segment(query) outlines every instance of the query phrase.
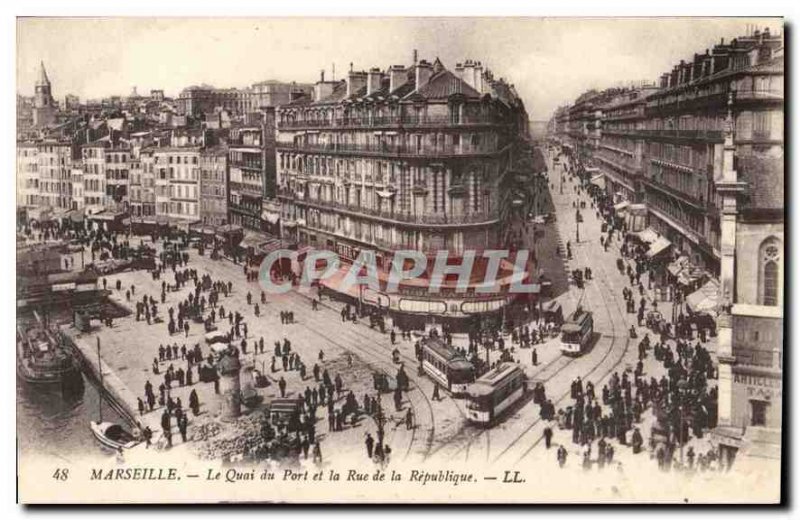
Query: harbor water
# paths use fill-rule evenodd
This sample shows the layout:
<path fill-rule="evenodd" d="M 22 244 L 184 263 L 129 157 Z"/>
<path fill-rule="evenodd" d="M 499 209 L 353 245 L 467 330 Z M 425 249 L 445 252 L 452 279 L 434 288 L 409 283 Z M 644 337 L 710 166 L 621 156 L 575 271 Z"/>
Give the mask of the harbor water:
<path fill-rule="evenodd" d="M 103 454 L 104 450 L 95 439 L 89 427 L 90 421 L 99 419 L 99 406 L 101 398 L 97 388 L 84 376 L 80 376 L 84 379 L 82 387 L 70 394 L 63 394 L 58 387 L 33 386 L 17 378 L 17 392 L 16 390 L 18 446 L 22 455 L 29 454 L 57 458 L 67 462 L 89 456 Z M 104 421 L 121 422 L 119 414 L 109 406 L 108 402 L 103 402 L 102 413 Z"/>

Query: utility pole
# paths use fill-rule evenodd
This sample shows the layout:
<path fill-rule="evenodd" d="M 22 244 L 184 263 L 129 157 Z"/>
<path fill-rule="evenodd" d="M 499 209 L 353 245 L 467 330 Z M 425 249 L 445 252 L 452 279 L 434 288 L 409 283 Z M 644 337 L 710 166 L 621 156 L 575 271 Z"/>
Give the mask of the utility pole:
<path fill-rule="evenodd" d="M 103 421 L 102 412 L 103 390 L 103 375 L 102 362 L 100 352 L 100 339 L 98 335 L 97 340 L 97 347 L 98 365 L 98 369 L 100 381 L 100 395 L 98 396 L 99 418 L 99 422 L 102 423 Z"/>

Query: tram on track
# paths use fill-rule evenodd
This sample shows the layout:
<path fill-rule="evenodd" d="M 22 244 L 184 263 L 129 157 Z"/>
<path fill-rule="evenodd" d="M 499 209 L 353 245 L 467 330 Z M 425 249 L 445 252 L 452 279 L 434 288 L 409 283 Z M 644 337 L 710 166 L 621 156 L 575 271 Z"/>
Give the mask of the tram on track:
<path fill-rule="evenodd" d="M 453 348 L 438 338 L 426 338 L 421 341 L 421 361 L 424 372 L 435 381 L 441 385 L 453 395 L 458 397 L 466 392 L 467 386 L 475 380 L 473 365 L 469 362 Z"/>
<path fill-rule="evenodd" d="M 487 426 L 493 423 L 512 405 L 524 396 L 527 390 L 527 377 L 524 371 L 517 364 L 508 362 L 500 364 L 479 378 L 467 388 L 467 419 L 474 423 Z"/>
<path fill-rule="evenodd" d="M 591 312 L 585 311 L 579 307 L 574 313 L 568 318 L 561 328 L 561 332 L 560 349 L 563 354 L 571 356 L 578 356 L 584 353 L 591 340 L 593 332 L 593 317 Z"/>

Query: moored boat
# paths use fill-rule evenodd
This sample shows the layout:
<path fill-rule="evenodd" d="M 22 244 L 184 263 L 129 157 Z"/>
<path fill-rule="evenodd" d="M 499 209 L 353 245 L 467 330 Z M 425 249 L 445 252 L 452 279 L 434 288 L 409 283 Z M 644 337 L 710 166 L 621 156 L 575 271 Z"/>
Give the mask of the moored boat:
<path fill-rule="evenodd" d="M 16 365 L 18 374 L 21 379 L 30 384 L 50 385 L 55 384 L 67 384 L 80 381 L 81 377 L 79 367 L 58 331 L 54 331 L 41 324 L 41 319 L 31 326 L 17 326 L 17 358 Z"/>
<path fill-rule="evenodd" d="M 102 445 L 113 450 L 129 449 L 139 444 L 134 436 L 120 425 L 115 423 L 90 421 L 90 428 L 94 436 Z"/>

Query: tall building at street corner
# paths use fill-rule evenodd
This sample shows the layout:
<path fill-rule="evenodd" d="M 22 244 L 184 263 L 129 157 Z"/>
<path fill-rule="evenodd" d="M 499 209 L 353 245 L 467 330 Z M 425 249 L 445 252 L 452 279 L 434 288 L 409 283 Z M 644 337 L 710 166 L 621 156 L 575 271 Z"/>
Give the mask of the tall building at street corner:
<path fill-rule="evenodd" d="M 259 111 L 247 114 L 241 125 L 232 126 L 229 133 L 228 164 L 228 206 L 229 222 L 257 232 L 267 232 L 277 236 L 280 232 L 276 225 L 278 214 L 273 215 L 265 201 L 275 200 L 277 193 L 277 174 L 275 164 L 275 107 L 262 107 Z"/>
<path fill-rule="evenodd" d="M 353 261 L 362 249 L 374 251 L 383 274 L 394 251 L 412 249 L 432 256 L 443 250 L 457 257 L 468 249 L 479 250 L 501 247 L 517 201 L 513 181 L 516 163 L 528 152 L 528 116 L 512 85 L 497 79 L 477 61 L 467 61 L 450 71 L 437 59 L 434 63 L 415 59 L 412 66 L 394 65 L 385 70 L 349 71 L 345 80 L 316 82 L 314 95 L 298 99 L 277 109 L 277 161 L 282 235 L 308 247 L 332 250 L 346 261 Z M 488 299 L 469 295 L 430 295 L 425 287 L 401 286 L 395 295 L 366 290 L 362 294 L 348 295 L 362 302 L 382 305 L 395 318 L 415 327 L 421 319 L 457 320 L 503 308 L 509 301 L 501 294 Z"/>
<path fill-rule="evenodd" d="M 765 32 L 756 32 L 731 43 L 733 70 L 741 72 L 733 76 L 727 102 L 729 115 L 725 124 L 721 176 L 714 180 L 721 209 L 721 302 L 719 347 L 719 424 L 715 437 L 724 455 L 744 465 L 753 460 L 780 462 L 783 403 L 783 379 L 785 256 L 784 220 L 785 216 L 783 118 L 783 41 Z"/>
<path fill-rule="evenodd" d="M 718 317 L 719 400 L 718 425 L 713 437 L 727 461 L 754 458 L 779 460 L 782 405 L 784 246 L 784 69 L 783 38 L 764 29 L 720 44 L 681 62 L 659 78 L 656 89 L 645 89 L 628 102 L 617 98 L 602 106 L 601 148 L 592 156 L 603 173 L 608 194 L 619 207 L 645 204 L 648 226 L 671 244 L 674 261 L 668 268 L 679 267 L 678 283 L 692 283 L 698 272 L 704 272 L 712 291 L 708 296 Z M 550 124 L 550 141 L 569 151 L 576 147 L 575 123 L 570 118 L 581 115 L 580 110 L 560 108 L 552 117 Z"/>
<path fill-rule="evenodd" d="M 717 181 L 723 177 L 724 132 L 728 110 L 729 94 L 733 93 L 732 115 L 734 122 L 734 158 L 740 178 L 746 179 L 754 193 L 763 190 L 762 182 L 768 182 L 770 188 L 783 193 L 783 74 L 782 37 L 766 30 L 735 39 L 727 44 L 723 41 L 688 61 L 682 61 L 660 79 L 659 89 L 647 97 L 645 133 L 647 137 L 644 186 L 651 227 L 671 241 L 676 249 L 689 257 L 694 265 L 701 267 L 716 277 L 720 275 L 721 247 L 720 223 L 722 207 Z"/>

